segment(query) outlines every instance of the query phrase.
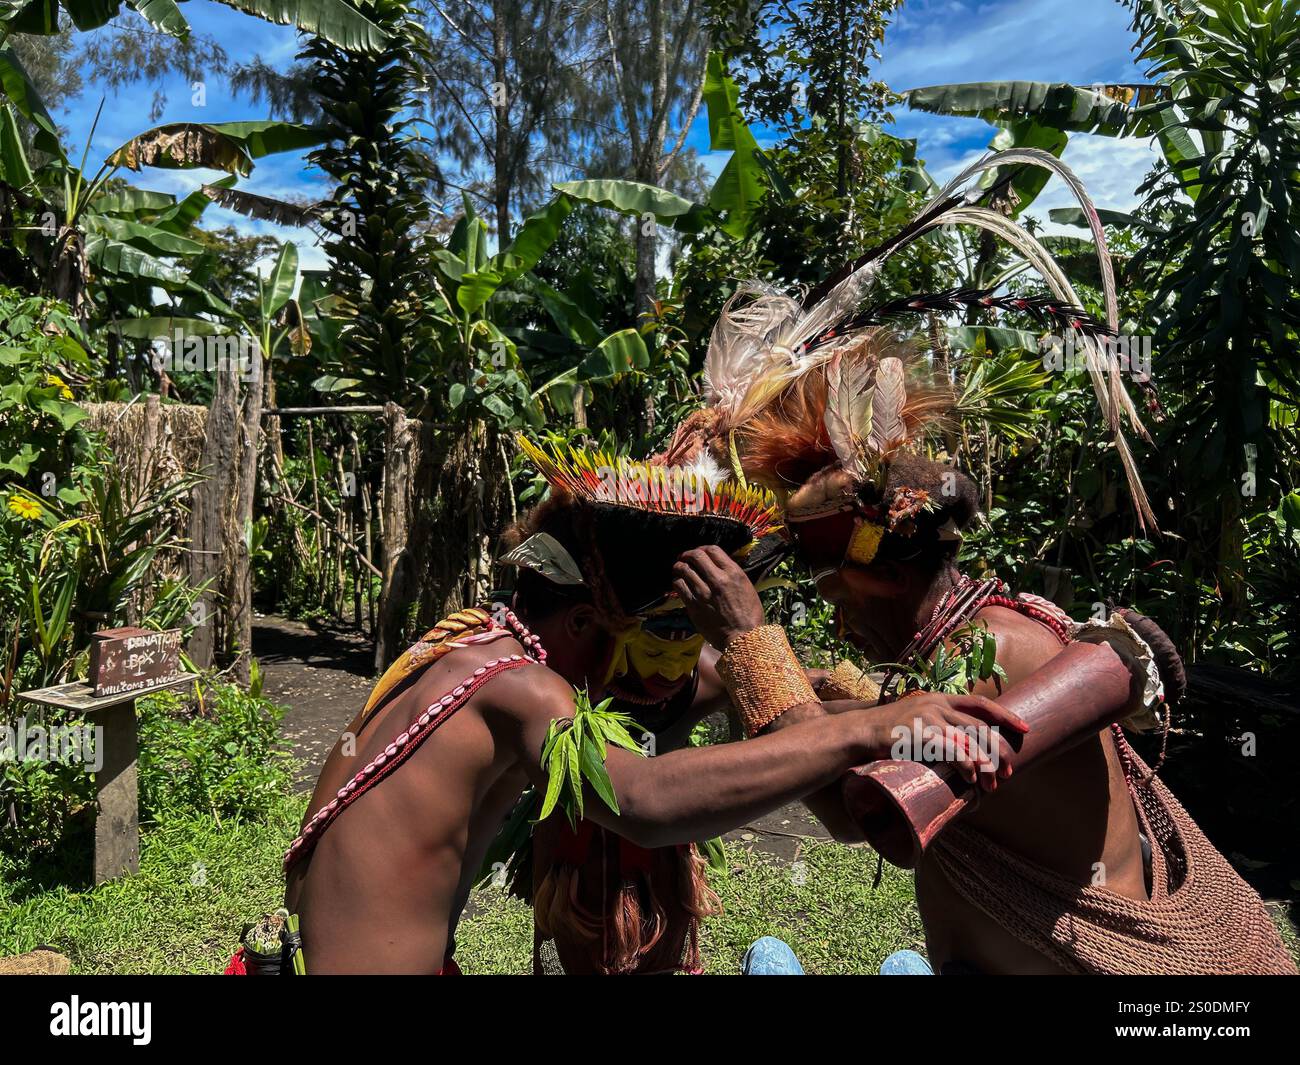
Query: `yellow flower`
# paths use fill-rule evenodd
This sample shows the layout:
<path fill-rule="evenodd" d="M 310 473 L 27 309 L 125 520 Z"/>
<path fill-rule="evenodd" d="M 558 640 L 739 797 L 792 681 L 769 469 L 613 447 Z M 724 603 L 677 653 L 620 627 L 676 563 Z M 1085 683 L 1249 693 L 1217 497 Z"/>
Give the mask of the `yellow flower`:
<path fill-rule="evenodd" d="M 24 497 L 10 496 L 8 502 L 8 509 L 18 516 L 27 520 L 35 520 L 41 518 L 43 511 L 41 505 L 34 500 Z"/>
<path fill-rule="evenodd" d="M 59 376 L 46 373 L 46 385 L 54 385 L 58 387 L 60 396 L 62 399 L 70 401 L 74 398 L 74 394 L 68 385 Z"/>

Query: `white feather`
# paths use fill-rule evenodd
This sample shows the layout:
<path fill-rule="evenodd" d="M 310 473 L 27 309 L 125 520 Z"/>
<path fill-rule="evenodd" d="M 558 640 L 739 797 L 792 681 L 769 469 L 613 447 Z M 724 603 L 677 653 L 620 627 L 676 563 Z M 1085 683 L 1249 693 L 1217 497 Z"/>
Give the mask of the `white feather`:
<path fill-rule="evenodd" d="M 731 477 L 731 472 L 720 465 L 709 450 L 704 447 L 692 461 L 684 466 L 685 471 L 694 476 L 700 481 L 708 485 L 709 489 L 715 489 Z"/>

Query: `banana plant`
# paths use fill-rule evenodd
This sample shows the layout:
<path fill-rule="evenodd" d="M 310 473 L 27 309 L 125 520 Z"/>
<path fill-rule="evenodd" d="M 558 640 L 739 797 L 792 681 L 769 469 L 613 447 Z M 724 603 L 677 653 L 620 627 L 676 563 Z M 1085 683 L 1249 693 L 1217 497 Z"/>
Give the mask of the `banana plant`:
<path fill-rule="evenodd" d="M 28 224 L 15 228 L 12 245 L 28 259 L 29 285 L 46 291 L 67 303 L 84 323 L 97 313 L 102 323 L 149 316 L 154 288 L 203 296 L 205 291 L 191 280 L 185 264 L 203 253 L 203 246 L 186 235 L 214 197 L 203 189 L 181 199 L 130 186 L 120 176 L 122 170 L 211 168 L 227 172 L 226 183 L 251 172 L 256 160 L 272 153 L 297 150 L 320 143 L 321 133 L 309 126 L 273 121 L 165 124 L 135 135 L 111 153 L 92 171 L 87 162 L 103 104 L 94 119 L 79 163 L 70 161 L 47 111 L 13 51 L 0 48 L 0 181 L 23 208 Z M 37 130 L 32 143 L 46 159 L 36 167 L 28 159 L 17 127 L 20 116 Z"/>
<path fill-rule="evenodd" d="M 747 233 L 756 204 L 774 188 L 778 194 L 788 194 L 776 169 L 765 156 L 739 110 L 737 85 L 726 73 L 724 57 L 717 51 L 708 56 L 702 95 L 707 107 L 711 150 L 733 152 L 717 178 L 705 203 L 697 203 L 668 190 L 630 180 L 594 179 L 562 183 L 553 186 L 559 193 L 640 219 L 653 216 L 657 222 L 683 233 L 700 233 L 713 227 L 737 239 Z"/>
<path fill-rule="evenodd" d="M 104 26 L 121 13 L 123 6 L 138 13 L 156 32 L 183 39 L 190 35 L 189 23 L 179 5 L 188 0 L 9 0 L 0 11 L 0 44 L 13 32 L 37 35 L 53 35 L 64 29 L 62 15 L 78 30 L 87 31 Z M 376 51 L 383 45 L 387 35 L 364 13 L 363 5 L 352 5 L 343 0 L 219 0 L 228 7 L 279 25 L 291 25 L 349 51 Z"/>

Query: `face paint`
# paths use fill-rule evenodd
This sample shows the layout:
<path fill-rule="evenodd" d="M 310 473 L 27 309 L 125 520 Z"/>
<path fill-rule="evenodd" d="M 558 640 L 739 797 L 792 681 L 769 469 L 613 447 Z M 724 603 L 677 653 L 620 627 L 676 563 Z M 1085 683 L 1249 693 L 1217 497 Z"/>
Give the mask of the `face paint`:
<path fill-rule="evenodd" d="M 694 633 L 673 640 L 648 631 L 639 623 L 618 634 L 605 683 L 609 685 L 618 678 L 628 678 L 630 684 L 617 687 L 638 689 L 623 691 L 624 695 L 633 696 L 642 694 L 656 702 L 672 697 L 698 665 L 704 642 L 702 634 Z"/>
<path fill-rule="evenodd" d="M 685 639 L 670 640 L 642 631 L 628 645 L 628 658 L 632 673 L 643 679 L 659 677 L 671 683 L 691 674 L 697 666 L 705 640 L 701 634 L 695 634 Z"/>

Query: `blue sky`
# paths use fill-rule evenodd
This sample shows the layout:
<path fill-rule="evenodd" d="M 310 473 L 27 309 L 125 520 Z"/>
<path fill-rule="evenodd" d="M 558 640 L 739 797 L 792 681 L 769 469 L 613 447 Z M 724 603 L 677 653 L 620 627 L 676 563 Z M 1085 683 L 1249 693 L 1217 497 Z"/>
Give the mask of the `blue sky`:
<path fill-rule="evenodd" d="M 1132 58 L 1128 11 L 1112 0 L 907 0 L 887 33 L 877 74 L 897 90 L 948 82 L 1017 79 L 1088 83 L 1141 80 Z M 1099 206 L 1126 209 L 1136 204 L 1135 190 L 1155 157 L 1147 143 L 1075 134 L 1063 157 L 1079 174 Z M 216 37 L 234 61 L 258 55 L 278 67 L 290 62 L 298 46 L 294 32 L 244 15 L 209 0 L 184 5 L 194 31 Z M 941 180 L 981 154 L 993 131 L 982 121 L 911 113 L 904 108 L 896 111 L 896 134 L 919 140 L 919 150 L 933 174 Z M 223 71 L 215 71 L 205 87 L 205 106 L 193 106 L 191 86 L 178 77 L 162 83 L 169 101 L 159 122 L 247 120 L 258 116 L 248 101 L 230 97 Z M 91 154 L 91 168 L 126 139 L 153 124 L 149 118 L 154 86 L 139 84 L 108 95 Z M 241 187 L 270 196 L 319 196 L 326 190 L 320 175 L 306 167 L 301 156 L 289 155 L 263 158 Z M 256 222 L 212 207 L 205 216 L 206 226 L 231 224 L 246 232 L 267 232 L 298 242 L 305 267 L 325 264 L 309 233 Z M 83 142 L 104 89 L 93 84 L 58 117 L 77 149 Z M 216 173 L 151 170 L 133 178 L 142 187 L 183 194 Z M 707 130 L 702 114 L 687 139 L 715 173 L 725 163 L 726 153 L 709 153 Z M 1059 182 L 1053 182 L 1034 205 L 1034 213 L 1044 218 L 1048 209 L 1071 202 Z"/>

